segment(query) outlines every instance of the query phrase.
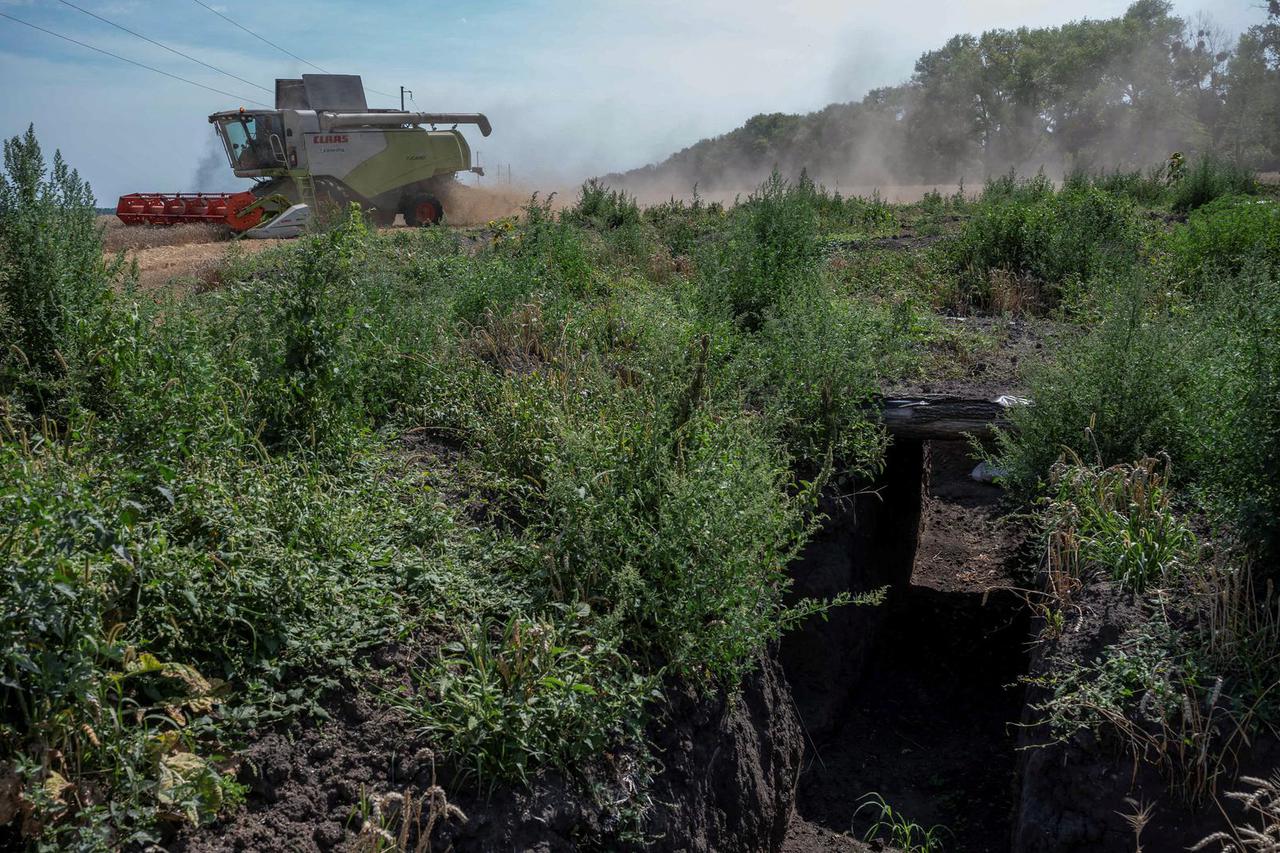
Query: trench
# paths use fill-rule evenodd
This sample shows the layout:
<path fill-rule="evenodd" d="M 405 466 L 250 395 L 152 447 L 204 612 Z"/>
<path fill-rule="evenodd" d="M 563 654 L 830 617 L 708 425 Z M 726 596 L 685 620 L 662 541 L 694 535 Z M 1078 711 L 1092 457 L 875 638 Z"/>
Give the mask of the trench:
<path fill-rule="evenodd" d="M 1023 691 L 1018 679 L 1027 669 L 1028 613 L 1023 601 L 1012 589 L 1022 555 L 1017 531 L 1000 521 L 1000 488 L 969 479 L 974 462 L 964 442 L 902 442 L 892 451 L 877 495 L 860 495 L 846 511 L 835 514 L 795 569 L 801 594 L 828 592 L 844 581 L 852 590 L 889 586 L 887 600 L 876 608 L 851 608 L 825 622 L 814 620 L 783 643 L 781 656 L 807 736 L 806 754 L 784 851 L 856 850 L 850 839 L 862 839 L 874 821 L 869 808 L 858 814 L 859 805 L 873 792 L 921 827 L 941 826 L 945 850 L 1009 852 L 1016 796 L 1016 723 L 1022 713 Z"/>

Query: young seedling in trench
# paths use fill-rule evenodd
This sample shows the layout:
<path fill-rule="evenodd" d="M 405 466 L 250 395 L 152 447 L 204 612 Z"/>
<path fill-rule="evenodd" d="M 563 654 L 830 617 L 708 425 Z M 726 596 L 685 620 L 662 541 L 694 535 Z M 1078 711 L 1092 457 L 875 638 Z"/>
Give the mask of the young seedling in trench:
<path fill-rule="evenodd" d="M 906 853 L 939 853 L 944 849 L 942 835 L 951 832 L 945 827 L 938 824 L 925 829 L 896 810 L 877 792 L 869 792 L 862 797 L 863 802 L 852 815 L 855 822 L 864 809 L 871 809 L 875 819 L 863 837 L 866 842 L 883 835 L 888 843 Z"/>

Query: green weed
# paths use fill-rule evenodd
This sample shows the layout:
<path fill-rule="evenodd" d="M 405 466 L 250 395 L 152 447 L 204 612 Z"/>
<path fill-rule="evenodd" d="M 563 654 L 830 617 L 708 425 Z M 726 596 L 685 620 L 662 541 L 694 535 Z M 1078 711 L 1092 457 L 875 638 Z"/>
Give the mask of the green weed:
<path fill-rule="evenodd" d="M 865 810 L 870 810 L 873 816 L 873 822 L 864 836 L 864 840 L 881 839 L 904 853 L 937 853 L 944 849 L 943 836 L 949 830 L 938 824 L 926 829 L 896 810 L 878 793 L 870 792 L 862 797 L 863 801 L 854 814 L 854 821 Z"/>
<path fill-rule="evenodd" d="M 43 415 L 66 416 L 67 404 L 93 350 L 88 339 L 95 317 L 104 310 L 111 284 L 122 272 L 123 261 L 104 261 L 92 191 L 56 152 L 51 166 L 47 166 L 32 126 L 23 136 L 4 141 L 4 171 L 0 175 L 0 332 L 6 344 L 0 356 L 0 396 L 16 395 L 17 403 L 37 417 Z"/>
<path fill-rule="evenodd" d="M 655 683 L 635 672 L 613 643 L 591 629 L 589 610 L 584 606 L 575 611 L 553 609 L 546 620 L 514 616 L 504 625 L 476 623 L 465 630 L 459 639 L 446 645 L 439 660 L 415 673 L 415 682 L 425 697 L 392 696 L 389 701 L 407 711 L 412 721 L 443 747 L 445 756 L 482 779 L 526 779 L 532 770 L 543 765 L 572 771 L 603 751 L 638 741 L 642 704 L 655 695 Z"/>
<path fill-rule="evenodd" d="M 1067 186 L 1057 192 L 1043 176 L 1023 182 L 1011 175 L 990 182 L 972 215 L 955 241 L 947 247 L 950 269 L 960 278 L 969 302 L 982 307 L 992 303 L 992 274 L 999 272 L 1023 278 L 1042 289 L 1039 299 L 1052 306 L 1070 286 L 1086 281 L 1106 271 L 1128 268 L 1137 262 L 1142 236 L 1130 202 L 1094 187 Z"/>
<path fill-rule="evenodd" d="M 1174 275 L 1184 282 L 1193 293 L 1213 285 L 1203 281 L 1207 278 L 1236 275 L 1249 266 L 1267 266 L 1272 269 L 1280 269 L 1280 202 L 1270 198 L 1232 196 L 1218 199 L 1192 212 L 1187 223 L 1177 228 L 1167 239 Z"/>
<path fill-rule="evenodd" d="M 1142 592 L 1149 584 L 1168 580 L 1177 569 L 1196 560 L 1196 537 L 1171 511 L 1168 490 L 1168 465 L 1153 459 L 1101 469 L 1080 465 L 1078 458 L 1074 463 L 1060 463 L 1051 474 L 1052 493 L 1046 511 L 1048 527 L 1057 541 L 1053 551 L 1079 566 L 1077 571 L 1099 567 L 1118 583 L 1134 592 Z"/>
<path fill-rule="evenodd" d="M 1225 196 L 1256 194 L 1258 186 L 1254 170 L 1211 156 L 1202 156 L 1191 165 L 1180 178 L 1173 182 L 1171 205 L 1174 211 L 1184 213 L 1194 210 Z"/>

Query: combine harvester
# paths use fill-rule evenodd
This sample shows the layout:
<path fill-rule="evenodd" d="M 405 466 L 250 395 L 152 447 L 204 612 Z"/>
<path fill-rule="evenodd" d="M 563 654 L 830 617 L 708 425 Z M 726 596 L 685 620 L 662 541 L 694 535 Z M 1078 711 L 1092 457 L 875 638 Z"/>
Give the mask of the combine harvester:
<path fill-rule="evenodd" d="M 276 80 L 276 110 L 231 110 L 209 116 L 224 146 L 234 175 L 258 181 L 251 190 L 235 193 L 135 193 L 120 197 L 116 216 L 127 225 L 166 225 L 194 222 L 222 223 L 246 237 L 293 237 L 302 233 L 314 216 L 358 202 L 376 225 L 391 225 L 399 212 L 410 226 L 436 225 L 445 213 L 440 197 L 458 172 L 484 172 L 471 164 L 471 149 L 457 125 L 474 123 L 487 138 L 492 129 L 484 114 L 429 113 L 368 109 L 360 76 L 323 74 Z"/>

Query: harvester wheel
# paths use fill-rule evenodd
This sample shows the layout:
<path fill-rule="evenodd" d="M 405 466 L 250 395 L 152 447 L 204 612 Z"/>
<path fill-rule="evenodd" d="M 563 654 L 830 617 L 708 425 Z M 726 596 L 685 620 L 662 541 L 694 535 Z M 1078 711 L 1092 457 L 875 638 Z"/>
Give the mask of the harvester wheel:
<path fill-rule="evenodd" d="M 419 196 L 409 205 L 405 212 L 406 224 L 412 227 L 423 227 L 438 224 L 443 216 L 443 208 L 439 200 L 432 196 Z"/>

